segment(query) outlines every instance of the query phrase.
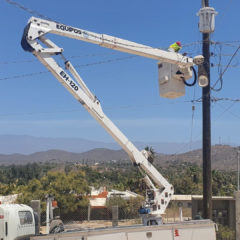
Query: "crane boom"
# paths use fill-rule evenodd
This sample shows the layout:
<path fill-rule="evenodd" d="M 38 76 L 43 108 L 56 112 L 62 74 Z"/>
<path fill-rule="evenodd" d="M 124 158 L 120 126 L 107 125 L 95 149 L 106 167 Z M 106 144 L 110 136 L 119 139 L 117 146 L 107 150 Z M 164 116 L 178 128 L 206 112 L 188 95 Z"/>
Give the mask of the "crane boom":
<path fill-rule="evenodd" d="M 70 61 L 67 61 L 62 54 L 63 50 L 44 35 L 50 33 L 93 43 L 105 47 L 115 49 L 121 51 L 155 59 L 180 66 L 185 67 L 193 66 L 194 60 L 180 54 L 173 53 L 139 44 L 129 41 L 103 34 L 99 34 L 47 20 L 32 17 L 28 22 L 27 26 L 25 27 L 21 43 L 24 50 L 32 52 L 38 59 L 57 79 L 83 106 L 120 145 L 124 149 L 135 166 L 137 166 L 144 175 L 144 179 L 148 187 L 144 209 L 141 213 L 150 220 L 152 216 L 156 218 L 160 216 L 164 213 L 170 201 L 174 191 L 173 187 L 152 164 L 148 160 L 149 154 L 146 150 L 139 151 L 133 144 L 103 112 L 100 102 L 93 93 L 89 90 L 87 86 L 73 66 Z M 65 69 L 62 68 L 53 57 L 57 55 L 61 55 L 64 61 Z"/>
<path fill-rule="evenodd" d="M 63 24 L 56 22 L 38 18 L 33 17 L 28 20 L 28 25 L 32 25 L 31 26 L 28 31 L 28 41 L 33 40 L 44 34 L 49 33 L 55 34 L 95 44 L 97 44 L 103 47 L 109 48 L 120 51 L 137 55 L 169 63 L 176 64 L 183 67 L 189 67 L 194 65 L 194 62 L 192 58 L 176 53 L 171 52 L 167 51 L 157 48 L 153 48 L 149 46 L 122 39 L 105 34 L 101 34 L 92 32 L 78 28 L 73 27 Z M 39 34 L 39 28 L 41 32 Z"/>

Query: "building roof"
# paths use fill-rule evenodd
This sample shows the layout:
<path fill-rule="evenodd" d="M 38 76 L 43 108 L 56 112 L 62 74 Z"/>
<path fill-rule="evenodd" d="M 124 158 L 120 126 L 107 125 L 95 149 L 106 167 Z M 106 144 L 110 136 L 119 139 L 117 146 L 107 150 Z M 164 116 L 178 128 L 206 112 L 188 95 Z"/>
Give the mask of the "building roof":
<path fill-rule="evenodd" d="M 107 198 L 116 197 L 120 197 L 124 199 L 134 198 L 138 196 L 140 196 L 139 195 L 133 192 L 127 190 L 125 191 L 121 191 L 115 190 L 107 191 L 106 188 L 102 188 L 98 189 L 97 190 L 92 187 L 91 188 L 91 194 L 89 198 L 91 207 L 97 208 L 104 207 L 106 206 L 106 202 Z"/>
<path fill-rule="evenodd" d="M 172 198 L 172 200 L 179 201 L 191 201 L 192 199 L 192 195 L 173 195 Z"/>
<path fill-rule="evenodd" d="M 125 199 L 128 199 L 132 197 L 134 198 L 138 196 L 139 196 L 139 195 L 133 192 L 127 190 L 125 191 L 112 190 L 110 191 L 109 192 L 107 197 L 109 197 L 107 198 L 117 196 L 121 197 Z"/>
<path fill-rule="evenodd" d="M 203 199 L 203 195 L 173 195 L 172 198 L 173 202 L 174 200 L 177 201 L 188 201 L 197 200 L 201 200 Z M 212 200 L 234 200 L 234 197 L 230 196 L 214 196 L 213 195 Z"/>
<path fill-rule="evenodd" d="M 212 200 L 235 200 L 235 198 L 231 196 L 212 196 Z M 192 195 L 192 199 L 197 200 L 202 200 L 203 199 L 203 195 Z"/>

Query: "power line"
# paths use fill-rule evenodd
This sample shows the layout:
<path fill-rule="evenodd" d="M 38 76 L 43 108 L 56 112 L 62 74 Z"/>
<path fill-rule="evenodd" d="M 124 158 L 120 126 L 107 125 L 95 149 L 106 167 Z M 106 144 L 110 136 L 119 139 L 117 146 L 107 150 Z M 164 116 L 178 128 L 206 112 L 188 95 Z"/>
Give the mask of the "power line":
<path fill-rule="evenodd" d="M 35 10 L 33 10 L 22 5 L 17 2 L 16 2 L 12 0 L 5 0 L 7 3 L 12 5 L 32 15 L 39 16 L 37 17 L 43 18 L 47 20 L 53 21 L 52 19 L 42 14 Z"/>
<path fill-rule="evenodd" d="M 107 53 L 89 54 L 76 55 L 70 56 L 69 55 L 68 59 L 80 58 L 87 57 L 99 57 L 103 56 L 114 55 L 119 54 L 119 52 L 114 51 L 116 52 Z M 12 60 L 0 61 L 0 65 L 7 65 L 16 64 L 29 63 L 40 62 L 36 59 L 29 60 L 31 59 L 28 60 L 24 59 L 22 60 Z"/>
<path fill-rule="evenodd" d="M 222 78 L 223 74 L 223 71 L 221 66 L 222 58 L 221 54 L 222 52 L 222 45 L 219 46 L 220 57 L 219 55 L 218 67 L 218 71 L 219 77 L 220 87 L 216 90 L 219 91 L 222 89 L 223 85 L 223 76 Z"/>
<path fill-rule="evenodd" d="M 124 60 L 133 58 L 138 56 L 128 56 L 126 57 L 118 58 L 100 61 L 98 62 L 83 64 L 75 66 L 78 68 L 83 67 L 87 67 L 95 65 L 111 63 L 112 62 Z M 34 76 L 48 73 L 50 71 L 41 71 L 43 72 L 29 73 L 19 75 L 2 78 L 0 78 L 0 81 L 5 80 L 7 80 L 21 78 Z M 0 64 L 12 64 L 27 63 L 34 62 L 37 60 L 22 60 L 18 61 L 2 62 L 0 62 Z M 227 68 L 232 66 L 237 67 L 236 65 L 231 65 L 229 64 L 233 61 L 232 60 L 237 53 L 240 47 L 240 45 L 238 48 L 232 56 L 231 59 L 228 64 L 227 64 L 225 69 L 221 75 L 221 78 L 225 72 L 227 69 Z M 90 56 L 92 57 L 95 56 L 109 55 L 104 53 L 105 54 L 88 54 L 73 56 L 68 57 L 71 58 L 76 58 Z M 117 54 L 113 52 L 114 53 L 110 53 L 110 55 Z M 216 82 L 214 86 L 213 87 L 218 83 Z M 216 64 L 212 66 L 217 66 Z M 191 43 L 194 44 L 196 43 Z M 219 63 L 218 65 L 220 65 Z M 220 80 L 220 77 L 219 78 Z"/>
<path fill-rule="evenodd" d="M 98 53 L 93 54 L 89 53 L 90 54 L 74 55 L 67 58 L 71 59 L 77 58 L 90 57 L 97 57 L 102 56 L 115 55 L 118 53 L 116 52 L 112 52 L 110 53 Z M 18 60 L 4 61 L 0 62 L 0 65 L 17 64 L 26 63 L 30 63 L 37 62 L 39 63 L 40 62 L 36 59 L 30 60 L 30 59 L 28 60 Z"/>
<path fill-rule="evenodd" d="M 224 57 L 231 57 L 232 55 L 232 53 L 223 53 L 219 54 L 221 53 L 217 54 L 213 52 L 211 54 L 212 57 L 221 57 L 219 56 Z"/>
<path fill-rule="evenodd" d="M 239 46 L 240 40 L 237 40 L 233 41 L 211 41 L 211 45 L 223 45 L 231 47 L 235 47 Z"/>
<path fill-rule="evenodd" d="M 75 55 L 68 57 L 69 59 L 85 57 L 94 57 L 103 56 L 119 54 L 116 52 L 112 52 L 110 53 L 92 53 L 87 54 Z M 28 60 L 22 59 L 24 60 L 16 60 L 4 61 L 0 61 L 0 65 L 16 64 L 27 63 L 38 62 L 36 59 L 32 60 Z M 182 45 L 183 48 L 188 48 L 191 46 L 201 45 L 202 41 L 195 41 L 197 42 L 187 43 Z M 211 54 L 212 57 L 216 56 L 220 57 L 221 56 L 227 57 L 228 56 L 232 56 L 232 54 L 228 53 L 217 54 L 213 52 Z M 187 53 L 192 55 L 195 54 L 199 54 L 200 50 L 198 50 L 194 52 L 192 51 L 188 51 Z M 230 67 L 239 67 L 240 63 L 239 65 L 230 65 Z M 212 64 L 212 67 L 216 67 L 219 65 L 217 64 Z M 216 42 L 218 43 L 214 46 L 221 45 L 221 42 Z M 162 49 L 167 49 L 167 47 L 163 47 Z M 234 41 L 236 42 L 240 42 L 240 41 Z M 220 65 L 223 66 L 227 66 L 225 65 Z M 235 48 L 235 45 L 234 46 Z"/>
<path fill-rule="evenodd" d="M 240 102 L 240 99 L 225 98 L 221 98 L 211 97 L 210 101 L 214 103 L 222 101 L 236 102 Z M 197 98 L 199 99 L 189 101 L 187 102 L 198 103 L 202 102 L 202 98 Z"/>
<path fill-rule="evenodd" d="M 218 79 L 215 83 L 211 88 L 211 90 L 216 91 L 222 90 L 220 89 L 223 87 L 217 88 L 219 89 L 214 89 L 214 88 L 220 80 L 220 82 L 222 82 L 222 78 L 224 74 L 228 69 L 232 61 L 236 55 L 240 48 L 240 45 L 239 45 L 235 52 L 233 54 L 224 70 L 222 71 Z"/>
<path fill-rule="evenodd" d="M 49 73 L 49 71 L 43 71 L 41 72 L 30 73 L 18 75 L 8 77 L 0 78 L 0 81 L 9 80 L 28 77 L 44 74 Z"/>
<path fill-rule="evenodd" d="M 96 65 L 105 64 L 120 61 L 134 58 L 139 56 L 129 56 L 125 57 L 119 58 L 104 60 L 105 61 L 101 61 L 90 63 L 77 65 L 74 67 L 79 68 L 84 67 L 88 67 Z M 18 75 L 8 77 L 0 78 L 0 81 L 7 80 L 16 79 L 21 78 L 34 76 L 48 73 L 51 71 L 40 71 L 42 72 L 29 73 Z"/>
<path fill-rule="evenodd" d="M 135 58 L 139 56 L 137 56 L 133 55 L 135 56 L 130 56 L 117 58 L 113 59 L 105 60 L 93 63 L 82 64 L 74 66 L 77 68 L 86 67 L 87 67 L 95 65 L 104 64 L 115 62 L 125 60 Z"/>
<path fill-rule="evenodd" d="M 194 120 L 195 106 L 194 102 L 192 102 L 192 115 L 191 124 L 190 139 L 190 150 L 192 150 L 192 141 L 193 127 Z M 194 89 L 194 100 L 195 98 L 195 87 Z"/>
<path fill-rule="evenodd" d="M 226 65 L 220 64 L 211 64 L 211 67 L 227 67 L 236 68 L 240 68 L 240 64 L 227 65 L 226 63 Z"/>
<path fill-rule="evenodd" d="M 234 106 L 236 102 L 232 102 L 234 103 L 230 103 L 232 104 L 224 110 L 218 117 L 219 118 L 215 119 L 215 121 L 222 117 L 226 112 L 230 111 L 230 109 Z M 239 116 L 238 118 L 240 118 Z M 236 116 L 236 115 L 235 114 L 235 116 Z"/>
<path fill-rule="evenodd" d="M 213 98 L 212 96 L 211 101 L 214 102 L 225 101 L 236 102 L 240 102 L 240 99 L 236 99 L 226 98 Z"/>
<path fill-rule="evenodd" d="M 222 112 L 222 114 L 216 119 L 218 119 L 227 112 L 228 112 L 233 116 L 240 119 L 240 115 L 234 113 L 229 110 L 234 106 L 236 102 L 233 102 L 229 107 L 224 110 L 224 112 Z M 219 106 L 223 109 L 225 108 L 220 104 L 216 105 Z"/>
<path fill-rule="evenodd" d="M 162 104 L 149 103 L 147 104 L 142 104 L 137 106 L 135 105 L 125 105 L 113 106 L 107 105 L 109 106 L 104 106 L 104 110 L 106 111 L 118 109 L 139 109 L 152 107 L 155 108 L 162 106 Z M 64 110 L 44 112 L 38 112 L 20 113 L 18 114 L 14 113 L 4 114 L 0 114 L 0 117 L 19 116 L 31 115 L 52 114 L 70 112 L 77 112 L 80 110 L 78 109 L 73 109 L 71 110 Z M 232 99 L 226 98 L 222 98 L 220 99 L 213 99 L 213 102 L 218 103 L 216 102 L 223 101 L 229 101 L 235 103 L 236 103 L 240 102 L 240 99 Z M 188 103 L 192 103 L 195 101 L 191 100 L 193 101 L 182 101 L 163 103 L 166 104 L 170 104 L 168 105 L 177 104 Z M 191 125 L 193 125 L 194 115 L 194 113 L 196 109 L 194 103 L 192 106 L 192 120 Z M 228 111 L 224 110 L 224 113 L 220 114 L 222 115 L 226 112 Z"/>

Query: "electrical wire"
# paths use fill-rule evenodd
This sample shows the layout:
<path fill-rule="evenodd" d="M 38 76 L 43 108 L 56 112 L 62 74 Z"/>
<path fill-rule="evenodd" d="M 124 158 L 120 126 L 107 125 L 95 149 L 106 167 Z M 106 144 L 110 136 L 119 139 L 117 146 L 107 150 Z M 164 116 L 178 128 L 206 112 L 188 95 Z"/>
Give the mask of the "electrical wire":
<path fill-rule="evenodd" d="M 194 120 L 195 106 L 194 102 L 192 102 L 192 115 L 191 124 L 190 139 L 190 152 L 192 149 L 192 142 L 193 128 Z M 195 98 L 195 88 L 194 86 L 193 101 Z"/>
<path fill-rule="evenodd" d="M 234 47 L 234 48 L 238 46 L 239 46 L 240 40 L 237 40 L 233 41 L 211 41 L 211 45 L 221 45 L 230 47 Z"/>
<path fill-rule="evenodd" d="M 104 56 L 117 54 L 117 52 L 111 52 L 113 53 L 108 53 L 88 54 L 76 55 L 68 57 L 70 59 L 74 58 L 89 57 Z M 33 62 L 37 62 L 37 60 L 36 59 L 32 60 L 27 60 L 23 59 L 25 60 L 20 60 L 4 61 L 0 61 L 0 65 L 16 64 L 29 63 Z M 191 46 L 198 46 L 204 41 L 196 41 L 198 42 L 194 42 L 186 44 L 183 45 L 183 48 L 188 48 Z M 200 54 L 200 50 L 198 49 L 194 49 L 190 51 L 188 50 L 190 49 L 186 49 L 187 54 L 190 55 L 195 55 Z M 232 54 L 228 53 L 220 54 L 212 53 L 212 57 L 221 56 L 232 56 Z M 212 64 L 212 67 L 217 67 L 220 65 L 218 64 Z M 240 65 L 240 64 L 238 65 L 230 65 L 230 67 L 239 67 Z M 217 42 L 217 44 L 215 44 L 215 46 L 220 45 L 220 42 Z M 164 47 L 160 49 L 168 49 L 166 48 L 168 47 Z M 224 66 L 226 65 L 222 65 L 220 66 Z M 238 42 L 237 40 L 236 42 Z M 159 49 L 161 48 L 157 48 Z"/>
<path fill-rule="evenodd" d="M 240 102 L 240 99 L 223 98 L 221 98 L 211 97 L 210 101 L 214 103 L 221 101 L 225 101 L 226 103 L 226 101 L 233 102 Z M 202 101 L 202 97 L 199 98 L 194 100 L 189 101 L 187 102 L 197 103 L 201 103 Z"/>
<path fill-rule="evenodd" d="M 77 65 L 74 67 L 79 68 L 84 67 L 88 67 L 96 65 L 105 64 L 120 61 L 135 58 L 139 56 L 128 56 L 126 57 L 119 58 L 104 60 L 105 61 L 101 61 L 90 63 Z M 30 73 L 18 75 L 7 77 L 0 78 L 0 81 L 7 80 L 22 78 L 34 76 L 38 75 L 45 74 L 49 73 L 51 71 L 44 71 L 40 72 Z"/>
<path fill-rule="evenodd" d="M 215 57 L 221 57 L 219 56 L 226 57 L 231 57 L 232 55 L 232 53 L 220 53 L 222 54 L 218 53 L 219 54 L 212 52 L 212 55 L 210 56 Z"/>
<path fill-rule="evenodd" d="M 219 67 L 223 68 L 224 67 L 228 67 L 226 66 L 233 68 L 240 68 L 240 64 L 229 65 L 217 64 L 211 64 L 211 67 L 215 67 L 219 68 Z"/>
<path fill-rule="evenodd" d="M 28 77 L 44 74 L 49 73 L 49 71 L 43 71 L 41 72 L 30 73 L 18 75 L 7 77 L 0 78 L 0 81 L 9 80 Z"/>
<path fill-rule="evenodd" d="M 193 68 L 195 67 L 190 66 L 192 67 L 190 67 L 194 74 L 194 81 L 191 83 L 186 82 L 186 81 L 183 77 L 183 81 L 185 85 L 191 87 L 195 85 L 197 80 L 197 74 L 195 69 Z"/>
<path fill-rule="evenodd" d="M 15 1 L 11 0 L 5 0 L 7 3 L 12 5 L 32 15 L 34 15 L 47 20 L 52 21 L 53 21 L 52 19 L 42 14 L 35 10 L 33 10 L 22 5 Z"/>
<path fill-rule="evenodd" d="M 214 89 L 214 87 L 211 89 L 214 90 L 215 92 L 220 91 L 221 91 L 223 86 L 223 71 L 221 66 L 222 58 L 221 54 L 222 52 L 222 45 L 219 45 L 219 50 L 220 54 L 218 64 L 219 65 L 218 68 L 219 79 L 220 85 L 218 89 Z"/>
<path fill-rule="evenodd" d="M 91 54 L 91 53 L 89 54 L 75 55 L 68 57 L 70 59 L 90 57 L 97 57 L 102 56 L 115 55 L 119 53 L 116 52 L 113 52 L 109 53 L 99 53 Z M 29 63 L 40 62 L 36 59 L 32 59 L 34 60 L 20 60 L 4 61 L 0 62 L 0 65 L 7 65 L 14 64 Z"/>
<path fill-rule="evenodd" d="M 236 102 L 240 102 L 240 99 L 225 99 L 227 100 L 234 101 L 228 108 L 224 109 L 224 110 L 217 118 L 213 120 L 213 123 L 220 119 L 226 112 L 230 112 L 233 116 L 234 116 L 240 119 L 240 116 L 232 113 L 230 110 L 235 104 Z M 187 147 L 187 144 L 185 144 L 179 149 L 177 149 L 179 150 L 175 152 L 175 154 L 179 154 L 181 151 L 183 149 Z M 195 141 L 200 141 L 201 139 L 201 134 L 198 134 L 195 138 L 194 137 Z M 218 100 L 225 100 L 223 99 L 215 99 L 217 103 Z M 192 102 L 195 102 L 193 98 Z M 191 148 L 192 143 L 192 141 L 190 146 Z M 192 116 L 193 118 L 193 113 Z M 194 110 L 195 112 L 195 109 Z"/>
<path fill-rule="evenodd" d="M 236 102 L 232 102 L 234 103 L 230 103 L 232 104 L 226 108 L 217 118 L 216 120 L 215 118 L 215 121 L 222 117 L 225 113 L 230 111 L 230 109 L 234 106 Z M 240 118 L 239 116 L 238 118 Z M 235 116 L 236 116 L 236 115 L 235 114 Z"/>
<path fill-rule="evenodd" d="M 46 114 L 48 115 L 60 113 L 73 112 L 77 112 L 81 111 L 79 108 L 78 109 L 66 110 L 57 110 L 59 111 L 54 110 L 47 112 L 36 112 L 20 113 L 18 114 L 16 113 L 0 114 L 0 118 L 7 117 L 25 116 L 28 115 L 39 115 Z M 144 105 L 136 106 L 130 105 L 112 106 L 106 106 L 105 105 L 104 110 L 107 111 L 118 109 L 139 109 L 153 107 L 158 107 L 163 105 L 161 104 L 142 104 Z M 172 103 L 167 103 L 170 104 Z"/>
<path fill-rule="evenodd" d="M 225 111 L 225 112 L 229 112 L 231 115 L 239 119 L 240 119 L 240 115 L 232 112 L 231 110 L 230 112 L 230 108 L 231 108 L 234 106 L 232 105 L 229 106 L 231 107 L 226 111 L 226 108 Z M 223 109 L 225 108 L 221 105 L 222 104 L 218 104 L 215 106 L 221 107 Z M 234 104 L 235 104 L 235 103 L 234 102 Z"/>
<path fill-rule="evenodd" d="M 213 86 L 212 85 L 211 90 L 215 91 L 219 91 L 223 88 L 222 87 L 221 85 L 220 87 L 221 88 L 215 89 L 214 90 L 215 86 L 218 84 L 219 80 L 221 84 L 222 85 L 223 84 L 222 79 L 222 78 L 224 74 L 228 69 L 232 61 L 236 55 L 240 48 L 240 45 L 239 45 L 235 52 L 233 54 L 224 70 L 223 70 L 219 76 L 218 80 L 217 80 Z"/>
<path fill-rule="evenodd" d="M 113 59 L 105 60 L 93 63 L 82 64 L 74 66 L 77 68 L 86 67 L 87 67 L 95 65 L 104 64 L 115 62 L 125 60 L 135 58 L 139 56 L 137 56 L 133 55 L 135 56 L 130 56 L 117 58 Z"/>
<path fill-rule="evenodd" d="M 109 53 L 93 53 L 85 54 L 75 55 L 68 57 L 69 59 L 85 57 L 96 57 L 100 56 L 115 55 L 119 53 L 117 52 L 113 52 Z M 0 65 L 16 64 L 27 63 L 38 62 L 38 60 L 37 59 L 29 60 L 31 59 L 27 60 L 23 59 L 24 60 L 12 60 L 0 61 Z M 189 43 L 182 46 L 184 47 L 195 46 L 201 43 L 202 42 L 192 42 L 194 43 Z M 196 52 L 191 51 L 187 51 L 189 55 L 190 54 L 199 54 L 199 50 L 194 51 Z M 232 56 L 232 54 L 226 54 L 226 56 Z M 162 49 L 167 49 L 167 47 L 163 47 Z"/>
<path fill-rule="evenodd" d="M 225 101 L 236 102 L 240 102 L 240 99 L 236 99 L 226 98 L 212 98 L 211 101 L 214 102 Z"/>

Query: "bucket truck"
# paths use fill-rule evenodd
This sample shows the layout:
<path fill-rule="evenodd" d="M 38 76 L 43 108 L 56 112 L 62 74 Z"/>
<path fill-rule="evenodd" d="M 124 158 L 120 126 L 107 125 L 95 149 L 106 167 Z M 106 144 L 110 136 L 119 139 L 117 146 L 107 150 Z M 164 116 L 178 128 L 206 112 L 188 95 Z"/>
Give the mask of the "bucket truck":
<path fill-rule="evenodd" d="M 119 144 L 125 150 L 133 164 L 138 168 L 144 176 L 144 179 L 148 188 L 146 194 L 145 204 L 140 211 L 144 225 L 162 225 L 162 220 L 161 215 L 164 214 L 174 192 L 174 188 L 149 161 L 150 154 L 147 150 L 139 151 L 133 144 L 117 127 L 106 115 L 103 111 L 99 100 L 89 89 L 76 70 L 70 62 L 63 55 L 63 48 L 59 47 L 47 37 L 49 33 L 88 42 L 116 50 L 154 59 L 160 61 L 159 68 L 163 70 L 163 74 L 159 73 L 160 77 L 159 79 L 160 85 L 171 82 L 164 91 L 163 95 L 166 97 L 177 97 L 182 95 L 182 89 L 178 92 L 179 86 L 184 86 L 184 81 L 192 77 L 192 73 L 193 65 L 203 63 L 203 57 L 199 56 L 192 58 L 187 57 L 180 54 L 162 50 L 104 34 L 100 34 L 48 20 L 32 17 L 25 28 L 23 34 L 21 44 L 24 50 L 32 53 L 57 79 L 72 95 L 92 116 Z M 62 68 L 54 57 L 60 55 L 64 61 L 65 69 Z M 176 89 L 175 85 L 178 85 Z"/>

